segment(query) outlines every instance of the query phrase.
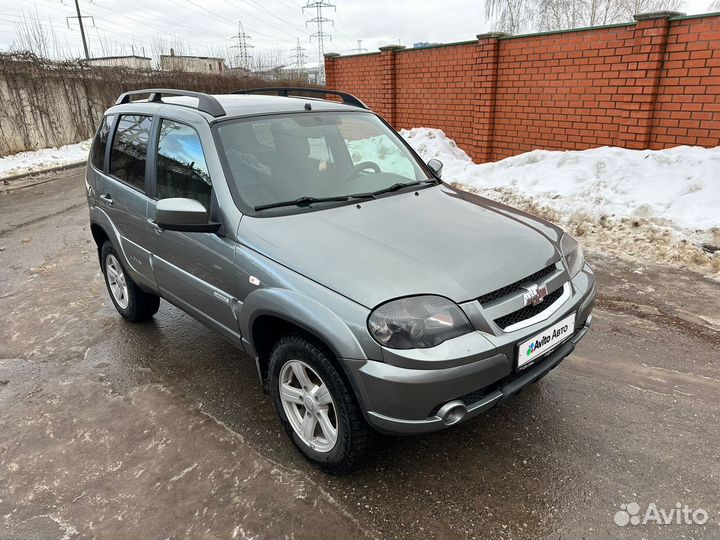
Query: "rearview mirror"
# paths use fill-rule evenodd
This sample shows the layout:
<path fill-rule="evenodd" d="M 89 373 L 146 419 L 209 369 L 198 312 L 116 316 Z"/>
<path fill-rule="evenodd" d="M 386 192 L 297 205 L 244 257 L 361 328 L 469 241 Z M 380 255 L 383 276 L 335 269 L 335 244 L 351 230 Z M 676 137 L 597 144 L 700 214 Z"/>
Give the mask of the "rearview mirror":
<path fill-rule="evenodd" d="M 156 212 L 155 223 L 159 228 L 167 230 L 186 232 L 206 232 L 213 233 L 218 231 L 220 224 L 218 223 L 209 222 L 207 209 L 197 200 L 186 198 L 166 198 L 158 201 L 156 207 Z"/>
<path fill-rule="evenodd" d="M 439 160 L 433 158 L 427 162 L 427 165 L 438 178 L 442 178 L 443 163 Z"/>

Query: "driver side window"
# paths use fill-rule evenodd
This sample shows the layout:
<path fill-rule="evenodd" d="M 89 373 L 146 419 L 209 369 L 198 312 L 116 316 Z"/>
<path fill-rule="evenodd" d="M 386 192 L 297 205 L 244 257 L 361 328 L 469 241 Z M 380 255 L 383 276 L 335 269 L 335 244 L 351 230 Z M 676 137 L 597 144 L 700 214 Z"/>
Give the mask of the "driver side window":
<path fill-rule="evenodd" d="M 157 155 L 157 191 L 156 195 L 158 199 L 178 197 L 195 199 L 200 202 L 209 210 L 212 185 L 205 160 L 200 138 L 195 130 L 189 126 L 163 118 L 160 128 Z"/>

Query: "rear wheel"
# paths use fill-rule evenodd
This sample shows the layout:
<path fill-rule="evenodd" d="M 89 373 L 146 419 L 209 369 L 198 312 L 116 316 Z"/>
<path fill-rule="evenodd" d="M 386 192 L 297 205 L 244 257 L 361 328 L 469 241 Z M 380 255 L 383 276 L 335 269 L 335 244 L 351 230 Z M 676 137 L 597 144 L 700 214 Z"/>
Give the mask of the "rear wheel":
<path fill-rule="evenodd" d="M 329 352 L 302 334 L 291 334 L 280 339 L 271 352 L 269 369 L 271 395 L 278 415 L 283 426 L 295 445 L 308 460 L 330 473 L 343 474 L 359 468 L 369 456 L 377 440 L 377 434 L 367 424 L 352 393 L 333 363 Z"/>
<path fill-rule="evenodd" d="M 103 245 L 101 251 L 102 268 L 106 284 L 110 297 L 118 312 L 127 320 L 134 322 L 149 320 L 159 309 L 160 298 L 156 295 L 142 291 L 127 273 L 122 265 L 118 256 L 110 242 L 106 241 Z"/>

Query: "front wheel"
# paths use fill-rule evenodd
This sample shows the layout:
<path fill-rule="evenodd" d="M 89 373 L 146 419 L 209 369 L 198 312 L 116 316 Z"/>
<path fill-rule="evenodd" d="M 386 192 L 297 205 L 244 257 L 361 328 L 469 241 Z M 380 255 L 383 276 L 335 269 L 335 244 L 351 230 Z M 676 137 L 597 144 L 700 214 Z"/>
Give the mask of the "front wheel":
<path fill-rule="evenodd" d="M 127 273 L 111 243 L 108 241 L 103 244 L 101 251 L 102 270 L 104 275 L 106 285 L 112 301 L 116 309 L 122 317 L 132 322 L 138 322 L 150 319 L 159 309 L 160 298 L 156 295 L 142 291 Z"/>
<path fill-rule="evenodd" d="M 368 457 L 378 436 L 367 424 L 352 393 L 340 375 L 328 352 L 301 334 L 293 334 L 283 337 L 273 348 L 270 359 L 270 389 L 274 405 L 283 426 L 295 445 L 308 460 L 330 473 L 343 474 L 359 468 Z"/>

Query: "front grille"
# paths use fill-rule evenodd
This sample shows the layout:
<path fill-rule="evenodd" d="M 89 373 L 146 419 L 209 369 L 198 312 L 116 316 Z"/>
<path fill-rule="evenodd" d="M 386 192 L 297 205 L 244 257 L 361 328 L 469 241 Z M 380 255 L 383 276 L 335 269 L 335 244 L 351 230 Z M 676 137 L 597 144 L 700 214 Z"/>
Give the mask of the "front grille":
<path fill-rule="evenodd" d="M 557 289 L 545 297 L 544 301 L 537 305 L 528 305 L 516 311 L 499 318 L 494 321 L 497 326 L 504 330 L 511 325 L 518 323 L 535 316 L 542 312 L 546 309 L 562 296 L 564 288 L 562 286 Z"/>
<path fill-rule="evenodd" d="M 481 304 L 486 304 L 495 300 L 497 300 L 520 290 L 522 285 L 529 283 L 535 283 L 552 274 L 556 269 L 556 265 L 553 264 L 525 278 L 506 286 L 486 294 L 482 296 L 478 299 Z"/>

